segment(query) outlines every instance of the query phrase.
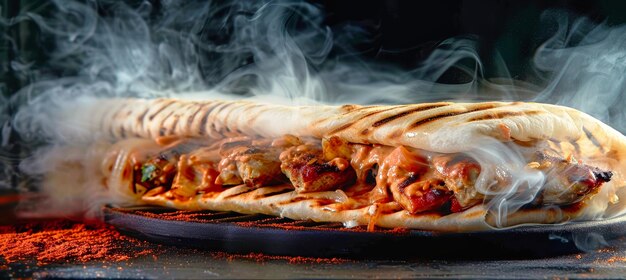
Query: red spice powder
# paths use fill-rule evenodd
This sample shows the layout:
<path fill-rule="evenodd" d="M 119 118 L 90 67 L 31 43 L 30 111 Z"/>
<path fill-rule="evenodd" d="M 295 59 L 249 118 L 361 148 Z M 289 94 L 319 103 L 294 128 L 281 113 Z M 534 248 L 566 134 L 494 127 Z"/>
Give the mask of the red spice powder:
<path fill-rule="evenodd" d="M 260 263 L 263 262 L 273 260 L 279 260 L 286 261 L 291 264 L 338 264 L 343 263 L 351 261 L 350 260 L 338 258 L 321 258 L 303 257 L 297 256 L 293 257 L 289 256 L 279 256 L 267 255 L 260 253 L 238 254 L 231 254 L 223 252 L 215 252 L 210 255 L 216 258 L 225 259 L 229 261 L 232 261 L 240 259 L 252 260 Z"/>
<path fill-rule="evenodd" d="M 160 219 L 164 220 L 181 221 L 188 222 L 205 223 L 208 221 L 204 218 L 207 214 L 197 212 L 181 211 L 168 212 L 164 213 L 155 213 L 144 211 L 128 211 L 129 213 L 136 214 L 146 217 Z"/>
<path fill-rule="evenodd" d="M 8 226 L 0 226 L 0 257 L 7 263 L 26 261 L 36 261 L 38 265 L 66 262 L 85 262 L 97 260 L 118 262 L 128 260 L 134 257 L 153 254 L 159 251 L 159 247 L 146 242 L 122 235 L 110 226 L 102 223 L 87 224 L 63 220 L 56 220 L 52 221 L 44 221 Z"/>
<path fill-rule="evenodd" d="M 616 252 L 615 249 L 611 248 L 603 248 L 596 250 L 596 252 L 601 253 L 614 253 Z"/>
<path fill-rule="evenodd" d="M 614 256 L 615 257 L 611 257 L 605 261 L 607 262 L 605 263 L 611 264 L 617 262 L 622 263 L 626 262 L 626 257 L 622 257 Z"/>

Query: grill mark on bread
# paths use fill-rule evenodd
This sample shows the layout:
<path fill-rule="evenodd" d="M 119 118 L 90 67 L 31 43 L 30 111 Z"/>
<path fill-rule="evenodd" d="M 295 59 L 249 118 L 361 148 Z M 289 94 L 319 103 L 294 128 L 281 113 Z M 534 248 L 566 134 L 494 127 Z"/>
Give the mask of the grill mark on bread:
<path fill-rule="evenodd" d="M 223 119 L 224 125 L 226 129 L 227 132 L 232 132 L 231 128 L 230 128 L 228 123 L 229 123 L 230 116 L 233 112 L 235 110 L 229 110 L 226 114 Z M 244 104 L 243 112 L 248 112 L 246 111 L 250 108 L 250 104 Z"/>
<path fill-rule="evenodd" d="M 306 197 L 302 196 L 296 196 L 287 201 L 282 201 L 277 204 L 281 205 L 285 205 L 289 204 L 303 201 L 313 199 L 313 198 Z"/>
<path fill-rule="evenodd" d="M 145 110 L 137 117 L 137 122 L 138 122 L 140 127 L 143 128 L 144 126 L 144 119 L 150 108 L 149 106 L 146 106 Z M 137 137 L 138 136 L 137 133 L 135 133 Z"/>
<path fill-rule="evenodd" d="M 176 126 L 177 126 L 180 119 L 180 115 L 175 115 L 173 116 L 174 120 L 169 130 L 169 134 L 173 134 L 175 130 Z"/>
<path fill-rule="evenodd" d="M 272 110 L 267 108 L 263 109 L 263 108 L 259 110 L 258 110 L 252 117 L 248 119 L 247 123 L 250 125 L 256 121 L 259 116 L 268 111 L 270 111 Z"/>
<path fill-rule="evenodd" d="M 125 110 L 128 105 L 128 103 L 122 105 L 122 107 L 116 111 L 113 115 L 111 119 L 114 121 L 118 121 L 116 120 L 118 119 L 120 114 Z M 111 125 L 109 128 L 111 135 L 117 135 L 115 127 L 115 125 Z M 119 128 L 123 128 L 123 124 L 119 126 L 121 127 Z"/>
<path fill-rule="evenodd" d="M 218 126 L 213 126 L 216 133 L 220 134 L 222 137 L 226 137 L 223 132 L 223 131 L 225 127 L 226 131 L 229 131 L 228 124 L 226 123 L 226 119 L 222 118 L 222 125 L 218 132 L 217 127 Z M 221 107 L 215 111 L 215 115 L 217 115 L 219 114 L 236 103 L 232 102 L 223 102 Z M 215 122 L 212 123 L 215 124 Z"/>
<path fill-rule="evenodd" d="M 599 148 L 602 153 L 606 152 L 605 151 L 603 147 L 598 140 L 593 134 L 592 132 L 588 130 L 584 125 L 582 128 L 586 136 L 592 143 L 594 145 Z"/>
<path fill-rule="evenodd" d="M 209 105 L 209 107 L 204 113 L 200 121 L 200 125 L 199 132 L 200 136 L 205 136 L 206 134 L 206 123 L 208 119 L 209 116 L 214 109 L 220 105 L 221 104 L 216 102 Z"/>
<path fill-rule="evenodd" d="M 229 195 L 224 197 L 224 199 L 227 199 L 242 195 L 253 191 L 256 189 L 249 188 L 249 189 L 243 191 L 238 193 Z"/>
<path fill-rule="evenodd" d="M 266 106 L 263 104 L 248 104 L 250 105 L 243 109 L 243 113 L 246 115 L 252 114 L 250 111 L 256 108 Z M 252 117 L 248 119 L 247 123 L 250 124 L 254 122 L 260 114 L 261 112 L 265 112 L 268 110 L 261 109 L 261 111 L 256 112 Z M 238 131 L 240 130 L 238 129 L 237 129 Z"/>
<path fill-rule="evenodd" d="M 355 122 L 351 122 L 346 124 L 345 124 L 334 130 L 330 132 L 331 135 L 334 134 L 338 133 L 352 126 Z"/>
<path fill-rule="evenodd" d="M 193 122 L 198 113 L 203 109 L 203 107 L 202 105 L 198 106 L 198 105 L 200 104 L 194 103 L 195 106 L 197 106 L 199 107 L 195 108 L 195 110 L 191 116 L 187 119 L 186 127 L 190 130 L 193 124 Z"/>
<path fill-rule="evenodd" d="M 173 110 L 171 111 L 161 119 L 161 123 L 159 125 L 160 129 L 159 130 L 159 136 L 164 136 L 167 129 L 165 126 L 165 122 L 174 114 L 176 110 Z"/>
<path fill-rule="evenodd" d="M 169 130 L 169 134 L 174 134 L 175 130 L 179 123 L 181 118 L 185 111 L 192 109 L 193 107 L 197 105 L 195 102 L 190 102 L 192 103 L 189 103 L 180 110 L 182 114 L 176 114 L 173 116 L 174 120 L 171 126 L 168 130 Z"/>
<path fill-rule="evenodd" d="M 228 125 L 228 121 L 230 118 L 230 114 L 234 113 L 233 112 L 233 110 L 228 110 L 226 113 L 226 114 L 223 119 L 224 119 L 224 128 L 226 128 L 226 132 L 230 132 L 230 126 Z M 244 108 L 244 112 L 246 111 Z"/>
<path fill-rule="evenodd" d="M 426 104 L 422 106 L 418 106 L 414 108 L 408 110 L 385 118 L 380 120 L 371 125 L 374 127 L 378 127 L 396 119 L 401 118 L 414 113 L 441 107 L 449 105 L 449 103 L 440 103 L 438 104 Z M 392 108 L 395 109 L 396 107 Z"/>
<path fill-rule="evenodd" d="M 391 108 L 388 108 L 371 112 L 368 113 L 364 115 L 359 119 L 363 120 L 366 120 L 367 118 L 380 113 L 399 108 L 406 107 L 406 105 L 401 105 L 403 106 L 395 106 Z M 349 123 L 344 125 L 332 131 L 330 134 L 335 134 L 349 128 L 357 122 L 351 122 Z M 370 131 L 366 129 L 360 133 L 364 133 L 366 134 Z"/>
<path fill-rule="evenodd" d="M 161 107 L 154 113 L 149 116 L 148 120 L 151 121 L 161 112 L 168 107 L 175 103 L 175 101 L 173 100 L 168 100 L 165 105 L 161 105 Z"/>
<path fill-rule="evenodd" d="M 509 111 L 505 111 L 503 112 L 494 112 L 486 114 L 485 115 L 471 118 L 468 122 L 481 121 L 485 120 L 498 119 L 517 116 L 522 116 L 535 115 L 541 113 L 540 111 L 519 111 L 515 112 Z"/>
<path fill-rule="evenodd" d="M 255 199 L 266 198 L 272 196 L 288 193 L 294 191 L 294 189 L 288 188 L 281 190 L 267 193 L 261 194 L 254 196 Z"/>
<path fill-rule="evenodd" d="M 395 106 L 393 107 L 384 109 L 376 111 L 370 112 L 364 115 L 363 118 L 371 117 L 371 116 L 384 112 L 395 109 L 405 107 L 407 106 Z"/>
<path fill-rule="evenodd" d="M 579 155 L 581 152 L 580 145 L 575 141 L 569 141 L 569 142 L 574 148 L 577 155 Z"/>
<path fill-rule="evenodd" d="M 474 109 L 452 112 L 446 112 L 426 118 L 425 118 L 414 123 L 410 126 L 411 129 L 415 128 L 427 123 L 444 118 L 470 113 L 484 110 L 491 109 L 497 107 L 497 105 L 493 104 L 486 104 Z"/>

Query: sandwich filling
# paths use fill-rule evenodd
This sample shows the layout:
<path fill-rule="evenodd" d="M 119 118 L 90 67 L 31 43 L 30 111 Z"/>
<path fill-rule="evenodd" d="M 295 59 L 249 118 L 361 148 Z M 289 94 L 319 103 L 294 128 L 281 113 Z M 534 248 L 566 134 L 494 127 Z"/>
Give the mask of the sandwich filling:
<path fill-rule="evenodd" d="M 208 195 L 221 192 L 230 187 L 244 184 L 253 189 L 276 185 L 287 185 L 298 193 L 308 193 L 341 190 L 349 198 L 339 203 L 333 203 L 334 210 L 341 208 L 353 209 L 377 203 L 394 202 L 411 214 L 433 211 L 445 214 L 463 211 L 473 206 L 488 201 L 491 197 L 477 187 L 483 166 L 467 154 L 460 153 L 442 154 L 401 146 L 396 147 L 350 143 L 335 136 L 323 140 L 286 135 L 276 139 L 256 139 L 248 137 L 229 138 L 207 144 L 206 140 L 173 138 L 156 140 L 163 146 L 160 152 L 153 154 L 131 154 L 133 192 L 137 194 L 162 195 L 170 199 L 186 200 L 199 195 Z M 578 203 L 598 192 L 601 185 L 611 180 L 612 172 L 581 163 L 572 158 L 565 159 L 542 151 L 535 151 L 528 155 L 526 168 L 531 172 L 542 172 L 546 179 L 543 187 L 529 207 L 547 205 L 567 206 Z M 506 171 L 495 166 L 496 171 L 487 184 L 492 192 L 506 188 L 512 182 Z"/>

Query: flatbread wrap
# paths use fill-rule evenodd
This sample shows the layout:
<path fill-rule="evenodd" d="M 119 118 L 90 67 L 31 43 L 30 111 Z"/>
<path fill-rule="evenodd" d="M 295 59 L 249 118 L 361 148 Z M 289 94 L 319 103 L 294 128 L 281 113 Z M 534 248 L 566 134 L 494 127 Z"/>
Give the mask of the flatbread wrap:
<path fill-rule="evenodd" d="M 343 223 L 347 226 L 367 225 L 368 229 L 398 227 L 439 231 L 466 231 L 487 230 L 531 223 L 549 224 L 577 220 L 592 220 L 618 215 L 623 211 L 626 140 L 622 134 L 590 116 L 574 109 L 554 105 L 520 102 L 455 103 L 449 102 L 386 106 L 287 106 L 248 101 L 217 101 L 162 99 L 106 99 L 98 102 L 98 106 L 78 109 L 74 113 L 83 116 L 81 131 L 106 140 L 108 147 L 95 159 L 101 162 L 102 185 L 122 204 L 150 204 L 190 210 L 202 209 L 273 215 L 299 220 Z"/>

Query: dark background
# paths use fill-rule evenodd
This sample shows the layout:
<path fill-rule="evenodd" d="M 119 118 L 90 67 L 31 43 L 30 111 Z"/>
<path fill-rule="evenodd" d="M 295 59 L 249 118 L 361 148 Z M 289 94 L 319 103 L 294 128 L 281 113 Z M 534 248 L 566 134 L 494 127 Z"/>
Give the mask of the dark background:
<path fill-rule="evenodd" d="M 540 25 L 540 16 L 545 10 L 556 9 L 567 11 L 573 17 L 584 16 L 598 22 L 605 22 L 610 25 L 620 24 L 626 22 L 626 2 L 617 0 L 613 1 L 515 1 L 493 0 L 473 1 L 463 0 L 415 1 L 390 0 L 386 1 L 339 1 L 326 0 L 322 1 L 310 1 L 322 7 L 326 14 L 326 23 L 333 29 L 349 23 L 364 26 L 370 33 L 368 40 L 357 47 L 364 58 L 392 64 L 409 69 L 415 66 L 430 53 L 437 44 L 446 39 L 459 36 L 476 35 L 479 41 L 479 54 L 486 65 L 487 77 L 489 77 L 490 64 L 496 51 L 501 55 L 506 64 L 512 78 L 523 80 L 533 79 L 527 76 L 530 58 L 536 48 L 555 32 L 548 26 Z M 19 57 L 21 62 L 38 64 L 46 61 L 46 55 L 43 51 L 47 46 L 40 40 L 38 28 L 29 20 L 7 27 L 0 24 L 1 32 L 5 37 L 0 40 L 0 92 L 7 97 L 31 81 L 28 75 L 18 74 L 11 68 L 11 62 Z M 9 19 L 20 13 L 33 12 L 45 15 L 54 12 L 47 1 L 19 0 L 0 0 L 2 18 Z M 150 0 L 158 10 L 160 0 Z M 132 0 L 127 2 L 131 5 L 142 1 Z"/>
<path fill-rule="evenodd" d="M 573 18 L 584 16 L 594 21 L 615 25 L 626 22 L 626 1 L 513 1 L 493 0 L 475 1 L 463 0 L 411 1 L 390 0 L 386 1 L 341 1 L 326 0 L 312 2 L 321 7 L 326 13 L 325 23 L 335 30 L 350 23 L 362 26 L 369 32 L 368 38 L 356 46 L 362 59 L 391 64 L 407 69 L 415 68 L 441 41 L 453 37 L 475 35 L 478 39 L 478 51 L 485 68 L 485 78 L 498 77 L 501 73 L 493 70 L 496 54 L 500 55 L 508 70 L 508 77 L 533 82 L 530 60 L 535 49 L 555 32 L 554 26 L 540 25 L 541 15 L 545 10 L 556 9 L 565 11 Z M 15 110 L 7 102 L 11 95 L 35 79 L 36 73 L 17 71 L 12 63 L 18 61 L 35 69 L 49 61 L 45 49 L 53 47 L 41 38 L 39 28 L 31 21 L 23 21 L 16 24 L 0 24 L 0 122 L 0 129 L 8 129 L 10 116 Z M 14 174 L 19 157 L 19 141 L 14 135 L 8 138 L 0 133 L 0 153 L 0 182 L 9 182 L 9 186 L 15 186 L 18 180 L 7 174 Z M 48 1 L 16 0 L 0 0 L 1 13 L 5 23 L 16 15 L 31 11 L 45 16 L 55 12 Z M 65 69 L 48 69 L 63 77 Z M 160 6 L 159 0 L 150 0 L 155 8 Z M 127 1 L 131 5 L 135 5 L 141 1 Z"/>
<path fill-rule="evenodd" d="M 473 1 L 453 0 L 431 1 L 402 1 L 396 0 L 367 2 L 359 1 L 322 1 L 326 8 L 328 24 L 332 25 L 345 21 L 359 21 L 378 24 L 379 28 L 376 32 L 376 40 L 369 46 L 372 51 L 364 54 L 383 61 L 390 62 L 410 68 L 428 55 L 434 46 L 443 40 L 453 37 L 468 35 L 477 35 L 479 42 L 479 52 L 483 60 L 488 64 L 496 49 L 507 64 L 513 78 L 523 78 L 528 69 L 528 60 L 533 54 L 536 48 L 554 33 L 550 26 L 540 25 L 541 14 L 547 10 L 563 10 L 570 14 L 571 18 L 583 16 L 597 22 L 605 22 L 610 25 L 620 24 L 626 22 L 626 2 L 622 1 L 513 1 L 493 0 Z"/>

